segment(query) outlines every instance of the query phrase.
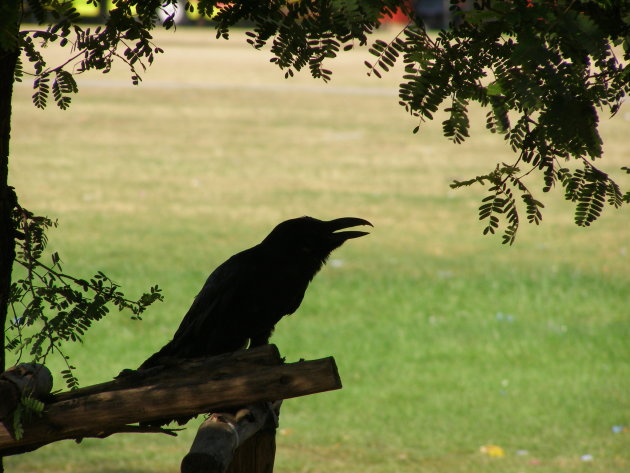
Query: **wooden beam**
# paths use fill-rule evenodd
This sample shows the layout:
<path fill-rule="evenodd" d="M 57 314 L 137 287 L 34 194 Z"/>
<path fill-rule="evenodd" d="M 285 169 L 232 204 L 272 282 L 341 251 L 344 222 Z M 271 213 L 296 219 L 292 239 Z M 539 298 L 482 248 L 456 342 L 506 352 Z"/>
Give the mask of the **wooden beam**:
<path fill-rule="evenodd" d="M 99 436 L 107 432 L 115 432 L 116 428 L 139 422 L 190 416 L 208 412 L 222 411 L 228 408 L 301 396 L 341 388 L 341 383 L 334 360 L 330 357 L 318 360 L 268 366 L 252 365 L 248 371 L 236 362 L 234 375 L 230 370 L 230 362 L 226 360 L 207 370 L 199 368 L 193 377 L 190 371 L 183 369 L 183 373 L 178 373 L 178 367 L 133 382 L 128 380 L 115 381 L 113 390 L 103 390 L 102 384 L 97 391 L 87 388 L 77 396 L 72 393 L 57 396 L 57 400 L 47 404 L 43 415 L 26 426 L 23 438 L 18 441 L 12 438 L 5 426 L 0 425 L 0 455 L 19 453 L 62 439 Z M 137 384 L 131 387 L 126 383 Z"/>

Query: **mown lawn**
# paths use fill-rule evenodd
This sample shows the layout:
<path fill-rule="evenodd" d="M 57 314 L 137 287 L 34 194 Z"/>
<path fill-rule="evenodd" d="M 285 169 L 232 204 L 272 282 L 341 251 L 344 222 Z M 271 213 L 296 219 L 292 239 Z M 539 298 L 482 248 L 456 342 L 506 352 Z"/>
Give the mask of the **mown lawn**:
<path fill-rule="evenodd" d="M 210 270 L 232 254 L 259 242 L 278 221 L 301 215 L 329 218 L 358 215 L 376 224 L 371 236 L 344 245 L 312 284 L 298 313 L 280 322 L 272 340 L 289 361 L 335 355 L 345 387 L 339 391 L 291 400 L 282 405 L 276 472 L 381 473 L 430 472 L 567 472 L 610 473 L 630 470 L 630 229 L 627 209 L 609 210 L 591 229 L 576 228 L 560 188 L 540 197 L 546 205 L 541 227 L 523 224 L 514 247 L 501 246 L 499 238 L 482 237 L 476 211 L 483 193 L 480 189 L 450 190 L 449 182 L 474 176 L 512 158 L 501 137 L 485 132 L 483 111 L 473 110 L 473 138 L 459 146 L 442 139 L 440 121 L 424 124 L 419 136 L 410 133 L 415 123 L 397 104 L 395 75 L 380 80 L 365 78 L 364 51 L 351 52 L 333 62 L 333 83 L 322 85 L 304 75 L 286 82 L 265 54 L 249 49 L 240 33 L 230 42 L 215 41 L 210 30 L 182 29 L 158 35 L 158 44 L 167 51 L 148 72 L 141 87 L 132 88 L 122 67 L 108 75 L 80 78 L 80 92 L 69 112 L 34 109 L 28 83 L 15 90 L 11 174 L 24 207 L 59 219 L 60 228 L 50 234 L 50 248 L 61 253 L 67 270 L 86 277 L 102 269 L 134 296 L 156 282 L 164 289 L 166 301 L 152 308 L 141 323 L 115 312 L 91 331 L 83 345 L 69 347 L 83 385 L 107 380 L 126 367 L 134 367 L 168 340 Z M 176 472 L 194 436 L 198 419 L 178 439 L 148 435 L 59 443 L 6 460 L 8 472 Z M 628 186 L 618 167 L 628 165 L 627 134 L 630 111 L 626 105 L 613 120 L 602 120 L 606 157 L 601 166 Z M 484 445 L 498 445 L 506 455 L 493 458 L 479 450 Z"/>

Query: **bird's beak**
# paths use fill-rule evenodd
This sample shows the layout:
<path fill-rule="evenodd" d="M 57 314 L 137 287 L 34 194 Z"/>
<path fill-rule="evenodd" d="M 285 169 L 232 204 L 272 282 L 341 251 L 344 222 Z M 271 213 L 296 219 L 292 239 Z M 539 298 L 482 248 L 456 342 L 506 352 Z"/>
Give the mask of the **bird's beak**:
<path fill-rule="evenodd" d="M 339 232 L 338 230 L 361 225 L 373 226 L 370 222 L 364 219 L 352 217 L 343 217 L 326 222 L 327 229 L 331 232 L 331 236 L 342 243 L 349 239 L 361 237 L 369 234 L 368 232 L 358 231 L 345 231 Z"/>

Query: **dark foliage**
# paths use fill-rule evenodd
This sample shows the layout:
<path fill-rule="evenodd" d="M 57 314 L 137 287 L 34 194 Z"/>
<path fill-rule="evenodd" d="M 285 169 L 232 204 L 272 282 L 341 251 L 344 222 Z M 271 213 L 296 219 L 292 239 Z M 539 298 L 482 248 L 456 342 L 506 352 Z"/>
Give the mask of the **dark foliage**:
<path fill-rule="evenodd" d="M 370 51 L 376 58 L 373 63 L 368 63 L 369 73 L 378 76 L 391 68 L 400 56 L 405 68 L 404 82 L 400 86 L 400 104 L 421 121 L 431 118 L 444 104 L 448 117 L 443 123 L 444 136 L 459 144 L 468 137 L 469 124 L 467 106 L 472 100 L 487 108 L 486 126 L 492 133 L 501 133 L 517 157 L 512 165 L 499 165 L 489 173 L 470 180 L 453 182 L 452 188 L 478 183 L 488 187 L 489 195 L 483 199 L 479 214 L 480 219 L 487 222 L 484 233 L 494 233 L 504 221 L 503 243 L 513 243 L 519 223 L 516 196 L 521 196 L 529 222 L 540 223 L 542 203 L 535 199 L 525 183 L 525 177 L 538 175 L 542 180 L 542 192 L 548 192 L 558 183 L 565 188 L 565 198 L 576 203 L 575 223 L 586 227 L 600 216 L 606 203 L 617 208 L 630 199 L 606 173 L 595 167 L 594 161 L 602 157 L 602 141 L 598 131 L 599 111 L 606 110 L 614 116 L 630 89 L 630 6 L 627 2 L 556 0 L 516 0 L 512 1 L 476 1 L 472 11 L 462 13 L 456 3 L 451 9 L 456 19 L 449 31 L 441 31 L 434 41 L 425 33 L 421 24 L 411 24 L 391 42 L 376 41 Z"/>

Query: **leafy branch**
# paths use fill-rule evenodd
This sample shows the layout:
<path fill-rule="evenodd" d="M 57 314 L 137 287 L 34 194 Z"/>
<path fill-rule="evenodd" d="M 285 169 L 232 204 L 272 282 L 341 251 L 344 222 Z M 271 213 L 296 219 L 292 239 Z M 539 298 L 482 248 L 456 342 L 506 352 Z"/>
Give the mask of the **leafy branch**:
<path fill-rule="evenodd" d="M 258 50 L 268 45 L 274 57 L 270 60 L 283 70 L 286 78 L 293 76 L 295 72 L 308 68 L 312 76 L 327 81 L 331 79 L 332 71 L 323 67 L 324 62 L 337 56 L 340 50 L 346 51 L 352 49 L 355 44 L 366 45 L 370 34 L 380 26 L 379 19 L 384 15 L 390 14 L 401 5 L 401 1 L 385 0 L 376 1 L 344 0 L 270 2 L 255 1 L 241 2 L 222 2 L 207 0 L 199 0 L 196 6 L 188 5 L 187 10 L 196 8 L 201 15 L 211 16 L 216 25 L 217 37 L 229 38 L 229 31 L 238 22 L 244 21 L 254 25 L 247 34 L 249 43 Z"/>
<path fill-rule="evenodd" d="M 33 71 L 25 71 L 21 61 L 15 71 L 15 81 L 21 81 L 24 75 L 34 75 L 34 87 L 33 102 L 36 107 L 43 108 L 47 106 L 51 90 L 56 104 L 60 108 L 66 110 L 70 104 L 72 94 L 79 92 L 73 74 L 93 70 L 109 72 L 113 66 L 114 61 L 118 59 L 127 64 L 130 70 L 132 83 L 136 85 L 141 81 L 140 69 L 145 70 L 163 50 L 154 44 L 149 30 L 158 24 L 158 11 L 165 9 L 177 0 L 152 0 L 138 3 L 133 10 L 132 2 L 115 2 L 105 25 L 94 28 L 85 28 L 78 24 L 79 14 L 71 1 L 37 0 L 29 0 L 27 4 L 30 12 L 39 24 L 49 24 L 45 29 L 23 29 L 15 40 L 31 66 Z M 41 51 L 52 43 L 71 48 L 71 56 L 62 63 L 51 68 Z M 173 26 L 173 13 L 160 23 L 168 29 Z"/>
<path fill-rule="evenodd" d="M 542 176 L 542 192 L 549 192 L 558 181 L 565 188 L 565 198 L 575 203 L 575 224 L 587 227 L 600 216 L 607 204 L 616 208 L 630 201 L 630 192 L 623 193 L 616 182 L 592 163 L 603 155 L 598 111 L 607 108 L 612 116 L 617 112 L 630 90 L 628 63 L 630 59 L 630 6 L 621 2 L 597 2 L 566 0 L 544 1 L 516 0 L 512 1 L 475 1 L 473 11 L 462 11 L 458 2 L 452 2 L 451 12 L 456 20 L 448 31 L 441 31 L 434 41 L 429 40 L 420 19 L 407 26 L 394 42 L 375 41 L 370 51 L 377 59 L 367 63 L 368 74 L 380 77 L 402 57 L 405 73 L 399 91 L 400 103 L 407 112 L 423 121 L 430 120 L 446 100 L 451 102 L 442 109 L 449 115 L 442 123 L 444 136 L 460 144 L 469 136 L 468 104 L 473 101 L 487 108 L 486 127 L 490 132 L 502 134 L 517 158 L 513 164 L 500 166 L 489 173 L 466 181 L 454 181 L 453 188 L 477 184 L 487 187 L 489 195 L 481 201 L 480 218 L 487 221 L 483 234 L 493 234 L 504 220 L 503 243 L 513 243 L 519 224 L 515 193 L 520 196 L 526 208 L 528 222 L 541 222 L 543 206 L 523 183 L 522 177 L 532 174 Z M 562 162 L 576 160 L 582 168 L 571 172 Z M 520 178 L 514 172 L 521 164 L 529 167 Z M 618 58 L 620 46 L 623 50 L 622 58 Z"/>
<path fill-rule="evenodd" d="M 13 413 L 12 420 L 13 420 L 12 424 L 13 434 L 17 442 L 22 439 L 24 432 L 23 424 L 31 419 L 35 416 L 41 416 L 45 407 L 44 403 L 34 398 L 27 395 L 23 395 L 20 400 L 20 402 Z"/>
<path fill-rule="evenodd" d="M 99 270 L 91 279 L 78 278 L 64 272 L 58 252 L 50 254 L 50 265 L 43 262 L 47 241 L 46 232 L 51 228 L 56 227 L 57 223 L 45 217 L 36 216 L 17 204 L 13 214 L 17 238 L 17 253 L 15 262 L 23 268 L 22 275 L 12 283 L 9 298 L 12 316 L 5 333 L 7 349 L 16 352 L 18 360 L 26 353 L 35 361 L 43 364 L 50 354 L 55 353 L 62 357 L 67 367 L 61 374 L 69 388 L 78 388 L 78 381 L 63 347 L 65 342 L 81 342 L 86 332 L 91 326 L 109 313 L 109 305 L 131 312 L 132 320 L 140 320 L 143 312 L 154 302 L 162 299 L 161 291 L 158 286 L 153 286 L 137 300 L 128 299 L 121 291 L 119 286 Z"/>

